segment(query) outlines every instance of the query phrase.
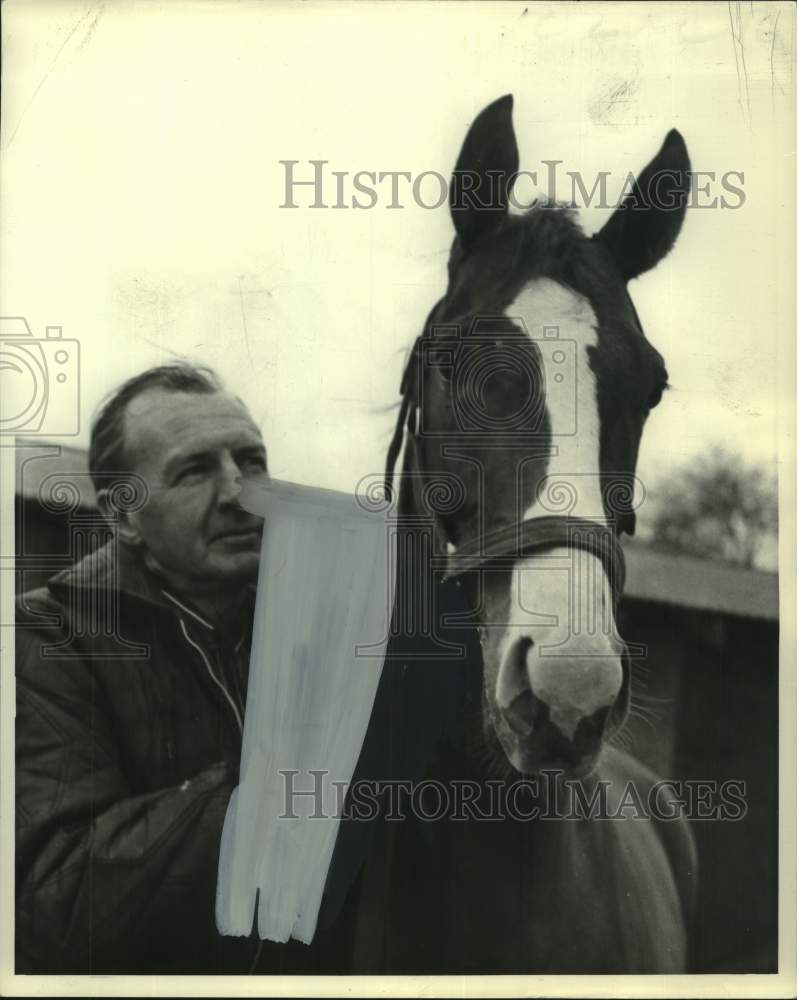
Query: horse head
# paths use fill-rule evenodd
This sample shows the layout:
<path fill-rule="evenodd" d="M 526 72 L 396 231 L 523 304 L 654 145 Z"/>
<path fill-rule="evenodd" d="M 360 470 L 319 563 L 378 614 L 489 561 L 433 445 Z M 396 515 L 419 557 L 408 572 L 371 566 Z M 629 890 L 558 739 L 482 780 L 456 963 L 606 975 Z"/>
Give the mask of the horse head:
<path fill-rule="evenodd" d="M 634 532 L 635 467 L 644 423 L 668 384 L 663 356 L 646 340 L 626 283 L 656 265 L 671 249 L 683 221 L 690 181 L 688 154 L 682 137 L 674 129 L 601 230 L 590 238 L 581 230 L 571 209 L 548 202 L 520 212 L 509 212 L 513 181 L 518 172 L 518 150 L 511 118 L 512 96 L 503 97 L 482 111 L 468 131 L 451 180 L 449 202 L 456 235 L 449 255 L 447 291 L 433 308 L 411 354 L 402 382 L 403 405 L 388 463 L 389 478 L 402 441 L 404 448 L 399 516 L 431 515 L 438 562 L 444 574 L 461 580 L 481 630 L 483 662 L 482 728 L 489 747 L 523 774 L 559 767 L 573 773 L 592 770 L 603 746 L 621 726 L 628 709 L 630 680 L 627 650 L 617 631 L 614 614 L 622 583 L 620 535 Z"/>

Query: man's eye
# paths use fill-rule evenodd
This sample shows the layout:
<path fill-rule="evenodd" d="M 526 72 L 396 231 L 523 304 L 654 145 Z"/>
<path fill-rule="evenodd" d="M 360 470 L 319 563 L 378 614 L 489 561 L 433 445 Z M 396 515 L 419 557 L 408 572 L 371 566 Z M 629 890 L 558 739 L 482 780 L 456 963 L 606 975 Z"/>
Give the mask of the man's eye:
<path fill-rule="evenodd" d="M 180 470 L 177 477 L 177 482 L 179 483 L 192 478 L 195 478 L 203 474 L 206 470 L 206 466 L 199 463 L 187 466 Z"/>
<path fill-rule="evenodd" d="M 266 462 L 264 457 L 259 455 L 252 455 L 244 458 L 241 463 L 241 468 L 249 470 L 253 469 L 259 471 L 265 471 L 266 467 Z"/>

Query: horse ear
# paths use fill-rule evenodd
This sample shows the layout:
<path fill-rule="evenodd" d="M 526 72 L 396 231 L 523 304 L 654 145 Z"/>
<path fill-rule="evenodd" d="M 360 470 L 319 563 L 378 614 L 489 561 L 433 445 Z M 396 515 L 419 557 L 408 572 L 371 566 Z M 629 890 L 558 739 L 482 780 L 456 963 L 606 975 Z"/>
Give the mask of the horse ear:
<path fill-rule="evenodd" d="M 505 95 L 485 108 L 473 122 L 466 136 L 453 173 L 449 194 L 449 202 L 453 223 L 463 245 L 470 245 L 481 236 L 496 227 L 507 213 L 509 194 L 519 167 L 519 154 L 512 122 L 513 96 Z"/>
<path fill-rule="evenodd" d="M 630 191 L 595 238 L 607 246 L 627 281 L 654 267 L 671 249 L 680 231 L 684 217 L 691 183 L 690 163 L 685 143 L 679 132 L 674 129 L 668 133 L 659 152 L 638 177 Z"/>

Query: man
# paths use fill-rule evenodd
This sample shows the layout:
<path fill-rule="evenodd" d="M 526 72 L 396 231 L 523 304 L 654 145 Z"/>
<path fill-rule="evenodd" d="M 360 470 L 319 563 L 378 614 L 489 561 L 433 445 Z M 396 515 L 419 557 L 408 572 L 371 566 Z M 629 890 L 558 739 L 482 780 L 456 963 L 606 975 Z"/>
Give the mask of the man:
<path fill-rule="evenodd" d="M 92 427 L 89 466 L 100 506 L 114 527 L 106 545 L 18 600 L 17 632 L 16 799 L 17 972 L 250 972 L 259 942 L 220 936 L 215 927 L 215 891 L 222 826 L 239 765 L 254 594 L 262 523 L 236 504 L 244 479 L 267 477 L 266 448 L 244 404 L 225 391 L 212 371 L 176 365 L 154 368 L 127 381 L 103 406 Z M 135 503 L 118 504 L 120 484 L 139 489 Z"/>
<path fill-rule="evenodd" d="M 17 601 L 16 816 L 16 972 L 21 973 L 344 973 L 373 967 L 374 907 L 359 914 L 364 862 L 370 855 L 375 823 L 341 824 L 313 945 L 274 943 L 220 936 L 215 926 L 215 895 L 222 829 L 230 796 L 238 781 L 254 596 L 262 524 L 236 503 L 244 480 L 267 477 L 266 449 L 243 403 L 227 393 L 210 370 L 178 365 L 151 369 L 125 383 L 100 410 L 92 429 L 88 463 L 100 504 L 113 528 L 108 543 Z M 405 659 L 419 655 L 412 641 L 399 638 L 388 658 L 354 780 L 419 779 L 442 736 L 456 744 L 464 675 L 459 660 L 448 671 Z M 366 951 L 355 955 L 363 921 L 369 930 Z"/>

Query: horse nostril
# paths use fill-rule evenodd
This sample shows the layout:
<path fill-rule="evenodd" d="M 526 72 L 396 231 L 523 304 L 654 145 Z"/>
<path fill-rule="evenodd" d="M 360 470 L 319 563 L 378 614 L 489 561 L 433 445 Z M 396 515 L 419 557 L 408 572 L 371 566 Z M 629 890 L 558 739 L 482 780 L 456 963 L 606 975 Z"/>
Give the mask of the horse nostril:
<path fill-rule="evenodd" d="M 568 657 L 542 656 L 533 658 L 529 665 L 530 686 L 533 694 L 550 708 L 550 720 L 568 740 L 574 740 L 576 730 L 585 720 L 598 719 L 616 700 L 622 684 L 623 674 L 620 659 L 610 655 L 590 655 L 590 646 L 585 643 L 581 654 Z M 586 728 L 594 728 L 597 721 Z"/>
<path fill-rule="evenodd" d="M 507 708 L 518 698 L 527 694 L 531 697 L 530 685 L 527 668 L 527 657 L 534 644 L 532 639 L 528 636 L 519 638 L 512 642 L 502 658 L 496 684 L 496 700 L 499 707 L 503 709 Z"/>
<path fill-rule="evenodd" d="M 507 708 L 503 712 L 505 718 L 509 725 L 518 735 L 527 736 L 542 728 L 548 720 L 549 715 L 548 708 L 534 696 L 530 689 L 527 690 L 516 696 Z"/>

